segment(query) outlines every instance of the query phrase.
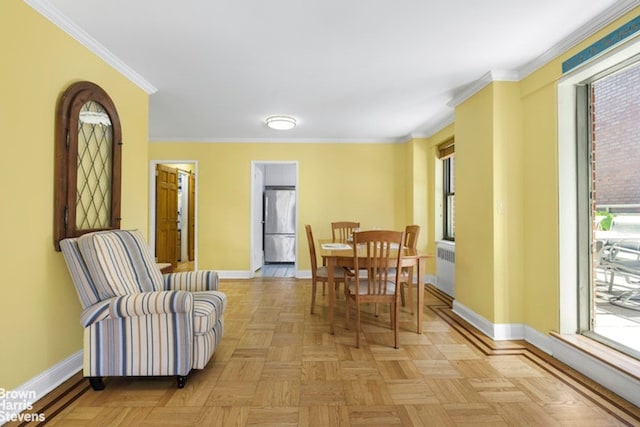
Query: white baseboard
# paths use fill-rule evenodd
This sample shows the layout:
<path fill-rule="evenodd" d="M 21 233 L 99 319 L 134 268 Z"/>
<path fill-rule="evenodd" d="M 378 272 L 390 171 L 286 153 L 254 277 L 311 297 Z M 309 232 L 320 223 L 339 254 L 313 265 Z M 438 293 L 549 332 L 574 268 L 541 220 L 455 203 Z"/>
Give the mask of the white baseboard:
<path fill-rule="evenodd" d="M 218 273 L 220 279 L 251 279 L 257 276 L 250 271 L 240 270 L 236 271 L 232 270 L 216 270 Z M 311 279 L 311 270 L 299 270 L 295 273 L 295 277 L 301 279 Z"/>
<path fill-rule="evenodd" d="M 218 273 L 220 279 L 250 279 L 254 277 L 254 274 L 251 273 L 251 271 L 243 270 L 237 270 L 239 271 L 231 270 L 216 270 Z"/>
<path fill-rule="evenodd" d="M 428 284 L 430 284 L 434 285 L 437 289 L 437 277 L 434 275 L 425 275 L 423 279 L 423 283 Z"/>
<path fill-rule="evenodd" d="M 550 336 L 542 333 L 535 329 L 527 325 L 524 325 L 524 340 L 533 345 L 539 349 L 550 355 L 553 355 Z"/>
<path fill-rule="evenodd" d="M 25 409 L 28 414 L 31 405 L 42 398 L 72 376 L 82 369 L 83 363 L 83 351 L 80 350 L 57 364 L 12 390 L 1 389 L 2 393 L 5 397 L 0 402 L 0 425 L 13 419 L 19 415 Z M 14 408 L 11 410 L 5 410 L 2 408 Z M 39 417 L 40 414 L 33 414 Z"/>
<path fill-rule="evenodd" d="M 453 312 L 478 329 L 484 334 L 493 339 L 498 340 L 496 336 L 496 326 L 491 322 L 482 316 L 469 309 L 465 306 L 454 299 L 452 306 Z M 507 332 L 506 327 L 505 330 L 500 332 L 503 337 Z M 501 338 L 504 339 L 523 339 L 520 337 L 518 338 Z"/>
<path fill-rule="evenodd" d="M 247 271 L 219 270 L 215 270 L 218 272 L 220 279 L 250 279 L 255 277 L 255 274 L 252 274 L 251 271 Z M 295 274 L 295 278 L 300 279 L 312 279 L 311 270 L 297 270 Z M 436 276 L 432 275 L 424 275 L 424 283 L 426 284 L 430 283 L 437 287 L 436 283 L 437 281 Z"/>
<path fill-rule="evenodd" d="M 311 270 L 298 270 L 295 277 L 298 279 L 311 279 L 312 277 Z"/>

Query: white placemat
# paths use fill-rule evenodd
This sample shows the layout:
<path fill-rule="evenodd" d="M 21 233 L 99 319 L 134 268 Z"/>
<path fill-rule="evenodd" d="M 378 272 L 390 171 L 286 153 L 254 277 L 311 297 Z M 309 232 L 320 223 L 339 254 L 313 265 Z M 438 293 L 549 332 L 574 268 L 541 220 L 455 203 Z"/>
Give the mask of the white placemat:
<path fill-rule="evenodd" d="M 326 250 L 342 250 L 351 249 L 351 246 L 347 244 L 343 243 L 322 243 L 322 248 Z"/>

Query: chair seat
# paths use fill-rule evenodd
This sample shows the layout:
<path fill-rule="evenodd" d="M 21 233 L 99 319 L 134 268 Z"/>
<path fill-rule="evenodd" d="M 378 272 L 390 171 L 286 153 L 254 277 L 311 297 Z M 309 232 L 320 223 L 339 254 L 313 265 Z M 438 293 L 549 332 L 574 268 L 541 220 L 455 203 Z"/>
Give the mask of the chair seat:
<path fill-rule="evenodd" d="M 193 292 L 194 306 L 194 315 L 193 324 L 194 334 L 204 334 L 212 330 L 215 324 L 222 318 L 227 301 L 226 294 L 214 290 L 208 291 Z"/>
<path fill-rule="evenodd" d="M 334 269 L 334 279 L 344 279 L 345 275 L 345 271 L 343 267 L 336 266 Z M 322 266 L 317 269 L 316 273 L 316 277 L 321 278 L 328 278 L 328 269 L 326 266 Z"/>
<path fill-rule="evenodd" d="M 364 282 L 360 282 L 359 288 L 359 295 L 369 295 L 367 281 Z M 395 292 L 395 283 L 392 281 L 388 281 L 386 289 L 388 295 L 392 296 Z M 348 292 L 354 295 L 356 294 L 356 285 L 354 281 L 350 281 L 348 284 Z"/>

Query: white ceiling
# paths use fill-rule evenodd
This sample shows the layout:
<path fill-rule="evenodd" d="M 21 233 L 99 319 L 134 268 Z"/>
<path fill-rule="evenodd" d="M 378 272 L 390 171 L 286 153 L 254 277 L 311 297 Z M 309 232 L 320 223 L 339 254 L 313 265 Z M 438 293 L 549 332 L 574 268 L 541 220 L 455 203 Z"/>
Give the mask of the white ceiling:
<path fill-rule="evenodd" d="M 450 0 L 437 2 L 426 0 L 124 0 L 24 0 L 104 58 L 150 94 L 149 140 L 227 141 L 401 141 L 413 136 L 429 136 L 453 120 L 452 101 L 488 78 L 517 81 L 588 34 L 639 4 L 639 0 Z M 272 131 L 264 125 L 266 115 L 287 114 L 298 119 L 298 127 L 289 131 Z"/>

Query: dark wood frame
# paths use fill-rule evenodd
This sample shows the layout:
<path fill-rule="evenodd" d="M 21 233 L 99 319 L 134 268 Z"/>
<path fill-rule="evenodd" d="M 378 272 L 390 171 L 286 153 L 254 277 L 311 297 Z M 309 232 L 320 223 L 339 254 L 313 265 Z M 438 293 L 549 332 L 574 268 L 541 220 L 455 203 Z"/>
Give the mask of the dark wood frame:
<path fill-rule="evenodd" d="M 100 230 L 115 229 L 120 229 L 121 191 L 121 163 L 122 137 L 120 120 L 113 102 L 107 93 L 100 87 L 92 82 L 83 81 L 74 83 L 67 88 L 59 100 L 56 115 L 55 148 L 54 212 L 54 246 L 58 252 L 60 240 L 69 237 L 76 237 L 99 229 L 77 230 L 76 225 L 78 134 L 79 113 L 84 104 L 89 101 L 94 101 L 100 104 L 109 116 L 112 126 L 112 141 L 111 210 L 110 223 L 108 227 Z"/>

